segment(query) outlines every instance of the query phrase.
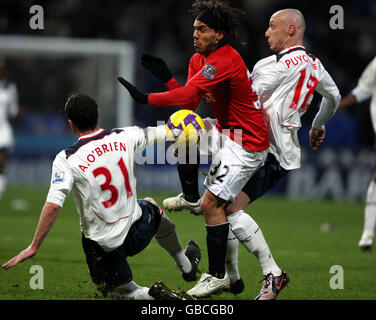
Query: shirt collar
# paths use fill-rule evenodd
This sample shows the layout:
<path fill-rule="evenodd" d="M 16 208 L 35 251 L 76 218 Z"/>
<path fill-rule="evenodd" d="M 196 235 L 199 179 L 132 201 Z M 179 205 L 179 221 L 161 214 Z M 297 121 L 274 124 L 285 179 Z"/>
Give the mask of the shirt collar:
<path fill-rule="evenodd" d="M 103 129 L 98 129 L 98 130 L 92 133 L 79 137 L 78 140 L 86 139 L 94 137 L 100 134 L 105 130 Z"/>

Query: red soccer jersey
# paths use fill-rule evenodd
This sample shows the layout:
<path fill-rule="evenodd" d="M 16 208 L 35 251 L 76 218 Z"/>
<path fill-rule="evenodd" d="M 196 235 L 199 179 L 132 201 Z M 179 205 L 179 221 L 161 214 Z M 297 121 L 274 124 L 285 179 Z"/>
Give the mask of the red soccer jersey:
<path fill-rule="evenodd" d="M 230 131 L 230 138 L 236 141 L 240 141 L 235 135 L 240 128 L 242 133 L 241 140 L 242 146 L 248 150 L 257 151 L 261 151 L 269 148 L 269 138 L 263 114 L 262 107 L 257 108 L 254 103 L 258 100 L 257 94 L 252 91 L 251 82 L 248 81 L 247 68 L 239 53 L 229 45 L 225 45 L 212 53 L 207 57 L 197 53 L 193 55 L 190 61 L 188 73 L 188 80 L 185 86 L 161 93 L 152 93 L 149 95 L 148 102 L 157 106 L 180 105 L 184 108 L 195 109 L 197 106 L 201 97 L 204 97 L 211 108 L 217 120 L 217 129 L 221 132 L 226 129 Z M 167 84 L 170 89 L 178 85 L 172 82 Z"/>

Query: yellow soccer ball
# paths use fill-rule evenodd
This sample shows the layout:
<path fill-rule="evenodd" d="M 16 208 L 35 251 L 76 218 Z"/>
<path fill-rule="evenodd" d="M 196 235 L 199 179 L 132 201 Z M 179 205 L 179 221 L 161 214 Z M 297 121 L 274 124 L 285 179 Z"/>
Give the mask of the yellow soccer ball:
<path fill-rule="evenodd" d="M 176 142 L 180 145 L 192 146 L 198 143 L 205 132 L 205 128 L 204 123 L 201 117 L 193 111 L 185 109 L 183 109 L 174 113 L 170 116 L 166 125 L 167 137 L 171 140 Z"/>

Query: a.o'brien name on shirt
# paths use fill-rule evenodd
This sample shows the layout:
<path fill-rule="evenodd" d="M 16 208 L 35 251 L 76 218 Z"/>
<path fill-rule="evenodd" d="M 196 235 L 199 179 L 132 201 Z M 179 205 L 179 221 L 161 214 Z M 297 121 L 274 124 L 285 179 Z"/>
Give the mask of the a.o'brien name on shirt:
<path fill-rule="evenodd" d="M 102 146 L 97 147 L 87 154 L 85 158 L 89 162 L 85 165 L 83 164 L 79 164 L 78 167 L 84 172 L 90 165 L 90 163 L 95 163 L 96 159 L 109 152 L 118 151 L 126 151 L 126 147 L 124 142 L 119 142 L 113 141 L 115 142 L 110 142 L 100 145 Z"/>
<path fill-rule="evenodd" d="M 81 163 L 77 165 L 83 172 L 92 164 L 99 158 L 107 153 L 117 151 L 126 151 L 126 146 L 125 142 L 112 141 L 108 141 L 102 144 L 98 145 L 99 140 L 101 140 L 105 137 L 111 135 L 115 133 L 118 134 L 124 130 L 119 129 L 106 130 L 101 129 L 100 132 L 92 136 L 79 139 L 79 141 L 65 150 L 66 155 L 66 159 L 70 158 L 74 154 L 80 149 L 84 146 L 88 144 L 89 142 L 96 141 L 95 147 L 87 152 L 86 155 L 80 156 L 80 159 L 84 159 L 87 160 L 87 163 Z"/>

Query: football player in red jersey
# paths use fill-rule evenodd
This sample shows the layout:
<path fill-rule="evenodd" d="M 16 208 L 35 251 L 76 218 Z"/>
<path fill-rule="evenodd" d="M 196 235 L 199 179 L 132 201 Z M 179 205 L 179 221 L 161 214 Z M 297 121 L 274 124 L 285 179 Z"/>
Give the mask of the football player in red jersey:
<path fill-rule="evenodd" d="M 187 83 L 181 87 L 176 83 L 168 83 L 169 92 L 145 94 L 122 78 L 118 80 L 126 87 L 130 94 L 137 102 L 152 104 L 159 106 L 181 105 L 186 108 L 195 109 L 201 97 L 207 98 L 208 103 L 217 119 L 216 124 L 207 123 L 211 126 L 208 131 L 214 131 L 220 134 L 224 144 L 215 153 L 209 173 L 205 181 L 206 191 L 200 204 L 206 221 L 209 268 L 207 273 L 203 274 L 196 286 L 189 291 L 191 295 L 200 296 L 209 294 L 222 286 L 224 281 L 228 281 L 225 277 L 226 244 L 229 231 L 229 224 L 226 217 L 225 207 L 234 200 L 246 183 L 252 176 L 264 163 L 269 145 L 269 139 L 261 105 L 248 80 L 249 72 L 239 53 L 233 48 L 232 44 L 239 41 L 238 22 L 234 9 L 219 1 L 194 1 L 192 11 L 196 16 L 193 36 L 196 53 L 190 59 L 188 79 Z M 240 140 L 236 134 L 241 131 Z"/>
<path fill-rule="evenodd" d="M 257 257 L 263 270 L 264 278 L 262 289 L 256 299 L 266 300 L 275 299 L 281 290 L 288 282 L 288 278 L 285 272 L 279 268 L 271 257 L 269 248 L 256 222 L 245 213 L 244 209 L 252 202 L 276 185 L 289 171 L 300 167 L 300 146 L 297 140 L 297 132 L 300 126 L 300 118 L 306 111 L 312 99 L 314 90 L 319 92 L 323 97 L 320 109 L 315 118 L 310 133 L 310 145 L 314 151 L 324 140 L 325 132 L 324 125 L 334 113 L 337 107 L 340 96 L 337 86 L 323 66 L 320 60 L 307 52 L 303 45 L 305 23 L 303 15 L 297 9 L 285 9 L 277 12 L 270 18 L 269 27 L 265 33 L 270 48 L 275 54 L 260 60 L 254 67 L 250 79 L 250 85 L 255 88 L 263 105 L 264 117 L 267 123 L 271 142 L 268 157 L 263 167 L 251 178 L 233 203 L 226 208 L 227 219 L 230 223 L 232 232 L 241 240 L 248 240 L 242 243 Z M 229 235 L 226 262 L 226 269 L 231 282 L 231 292 L 238 293 L 242 291 L 242 282 L 237 269 L 237 251 L 236 238 Z M 155 76 L 163 81 L 167 80 L 172 84 L 171 75 L 165 62 L 160 58 L 149 55 L 143 55 L 141 64 Z M 163 203 L 166 209 L 176 211 L 186 209 L 198 213 L 197 203 L 187 201 L 187 193 L 195 194 L 192 190 L 183 187 L 183 193 L 175 197 L 165 199 Z M 186 167 L 187 173 L 193 165 L 181 165 L 178 169 L 181 177 L 180 172 L 184 172 L 180 167 Z M 182 185 L 189 185 L 189 181 L 181 179 Z M 201 143 L 199 152 L 204 153 Z M 169 78 L 162 77 L 169 73 Z"/>

